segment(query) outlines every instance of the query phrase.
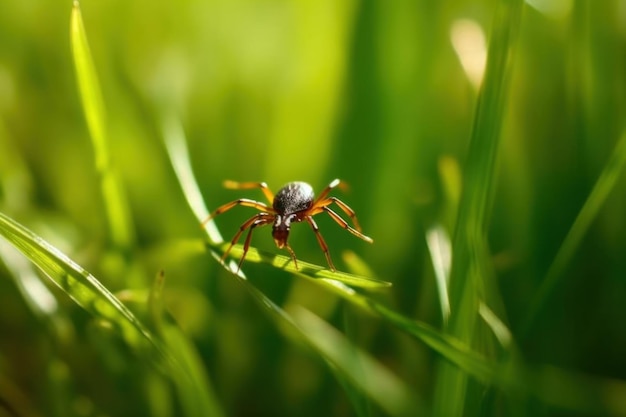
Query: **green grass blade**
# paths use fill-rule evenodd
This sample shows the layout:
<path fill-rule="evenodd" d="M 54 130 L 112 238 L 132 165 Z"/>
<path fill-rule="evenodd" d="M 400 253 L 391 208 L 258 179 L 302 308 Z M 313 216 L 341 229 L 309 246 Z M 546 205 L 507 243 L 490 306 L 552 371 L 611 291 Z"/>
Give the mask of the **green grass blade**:
<path fill-rule="evenodd" d="M 450 303 L 448 293 L 449 278 L 451 257 L 451 246 L 449 238 L 444 229 L 441 225 L 435 225 L 426 231 L 426 240 L 435 276 L 437 289 L 439 297 L 439 304 L 443 323 L 445 327 L 448 322 L 450 314 Z"/>
<path fill-rule="evenodd" d="M 487 258 L 486 234 L 488 217 L 494 190 L 495 170 L 503 116 L 506 105 L 505 101 L 512 64 L 513 52 L 512 48 L 517 36 L 524 2 L 520 0 L 505 0 L 498 3 L 489 45 L 486 71 L 482 89 L 479 95 L 464 176 L 465 180 L 461 198 L 453 245 L 453 256 L 449 289 L 450 305 L 449 332 L 471 347 L 476 334 L 479 301 L 484 295 L 486 265 L 482 264 Z M 467 383 L 467 375 L 446 363 L 442 363 L 435 391 L 435 414 L 450 416 L 473 414 L 476 410 L 465 410 Z"/>
<path fill-rule="evenodd" d="M 112 165 L 110 153 L 110 147 L 106 132 L 106 116 L 100 87 L 97 75 L 90 51 L 82 19 L 78 1 L 74 1 L 71 17 L 70 32 L 70 38 L 80 96 L 94 150 L 97 171 L 99 178 L 108 221 L 112 244 L 119 249 L 126 250 L 131 248 L 134 240 L 133 227 L 123 189 Z"/>
<path fill-rule="evenodd" d="M 239 273 L 233 275 L 247 290 L 261 309 L 272 321 L 276 323 L 277 328 L 283 332 L 287 337 L 294 337 L 308 346 L 320 357 L 326 361 L 336 378 L 343 386 L 349 397 L 355 388 L 353 383 L 355 370 L 352 366 L 344 361 L 333 361 L 327 351 L 328 347 L 324 344 L 308 330 L 304 328 L 295 320 L 293 316 L 280 307 L 247 280 L 240 271 Z M 355 291 L 337 281 L 322 279 L 318 279 L 317 282 L 331 288 L 339 286 L 344 288 L 343 294 L 351 294 Z M 344 348 L 349 348 L 344 345 Z"/>
<path fill-rule="evenodd" d="M 177 118 L 168 113 L 163 118 L 162 126 L 163 138 L 171 164 L 177 177 L 186 199 L 195 216 L 198 220 L 199 224 L 207 218 L 209 213 L 196 180 L 193 173 L 193 169 L 191 165 L 184 130 Z M 223 242 L 223 239 L 213 220 L 206 223 L 204 228 L 208 236 L 209 242 L 216 244 Z"/>
<path fill-rule="evenodd" d="M 307 335 L 311 342 L 322 354 L 325 359 L 342 371 L 342 377 L 347 378 L 353 386 L 357 387 L 389 414 L 393 416 L 402 416 L 415 415 L 423 407 L 402 381 L 360 349 L 352 344 L 345 336 L 316 315 L 301 307 L 297 307 L 291 311 L 294 321 Z"/>
<path fill-rule="evenodd" d="M 173 356 L 177 358 L 185 372 L 173 372 L 172 374 L 175 380 L 179 398 L 186 417 L 201 417 L 205 416 L 218 417 L 224 415 L 205 370 L 205 366 L 202 361 L 192 342 L 184 334 L 173 318 L 164 308 L 163 293 L 166 275 L 162 272 L 157 275 L 148 297 L 148 308 L 155 331 L 163 341 Z"/>
<path fill-rule="evenodd" d="M 601 412 L 614 416 L 622 415 L 626 405 L 626 385 L 617 381 L 591 379 L 583 375 L 577 375 L 575 379 L 570 374 L 550 368 L 529 369 L 518 360 L 514 359 L 504 364 L 487 358 L 470 348 L 468 344 L 456 337 L 444 333 L 426 324 L 401 315 L 390 308 L 362 294 L 332 276 L 331 270 L 323 272 L 324 276 L 317 276 L 317 271 L 325 269 L 318 266 L 302 263 L 302 271 L 296 271 L 288 257 L 261 252 L 251 247 L 247 260 L 253 262 L 266 262 L 280 268 L 286 268 L 323 286 L 358 308 L 388 323 L 425 344 L 447 361 L 453 370 L 464 375 L 469 375 L 479 381 L 511 393 L 527 393 L 545 403 L 566 410 L 577 411 L 581 409 Z M 290 315 L 249 282 L 241 272 L 233 275 L 246 289 L 268 317 L 277 323 L 277 327 L 293 337 L 294 331 L 297 338 L 307 344 L 321 357 L 328 361 L 329 351 L 333 349 L 323 338 L 306 331 L 310 323 L 303 323 L 302 317 Z M 483 308 L 482 315 L 501 340 L 508 344 L 509 330 L 490 310 Z M 334 367 L 330 361 L 330 367 L 340 382 L 349 381 L 354 372 L 351 366 Z M 178 154 L 179 173 L 187 169 L 189 176 L 186 180 L 195 183 L 185 151 Z M 211 251 L 218 260 L 228 244 L 209 244 Z M 197 254 L 201 247 L 195 242 L 188 242 L 182 250 Z M 232 250 L 235 257 L 241 256 L 243 249 L 241 245 L 235 245 Z M 355 282 L 347 276 L 348 285 L 363 284 L 359 276 Z M 577 396 L 569 396 L 561 390 L 560 386 L 565 386 Z M 185 184 L 182 189 L 197 189 L 197 185 Z M 235 263 L 230 263 L 229 269 L 236 268 Z M 168 152 L 176 148 L 168 145 Z M 474 312 L 479 315 L 479 304 Z M 356 387 L 345 387 L 349 391 Z M 317 319 L 315 326 L 321 325 Z M 585 389 L 591 385 L 595 389 Z M 373 287 L 380 287 L 379 282 Z"/>
<path fill-rule="evenodd" d="M 16 286 L 20 292 L 24 300 L 34 314 L 40 318 L 45 319 L 56 316 L 58 311 L 58 304 L 56 299 L 49 289 L 45 286 L 36 273 L 33 264 L 20 255 L 18 250 L 4 239 L 0 239 L 0 258 L 4 263 L 14 279 Z"/>
<path fill-rule="evenodd" d="M 467 272 L 471 270 L 473 259 L 473 248 L 484 240 L 492 197 L 496 162 L 500 139 L 500 132 L 508 80 L 511 71 L 512 45 L 517 34 L 523 1 L 519 0 L 507 0 L 501 2 L 497 10 L 483 87 L 478 99 L 468 156 L 465 167 L 465 181 L 460 204 L 456 230 L 453 245 L 453 261 L 451 275 L 450 292 L 453 322 L 462 318 L 465 312 L 458 310 L 467 289 L 475 293 L 474 282 L 466 279 Z"/>
<path fill-rule="evenodd" d="M 0 234 L 41 270 L 44 274 L 76 303 L 96 317 L 112 324 L 118 330 L 129 345 L 138 350 L 150 350 L 157 354 L 155 358 L 165 359 L 167 363 L 171 363 L 171 356 L 167 354 L 163 346 L 131 312 L 92 275 L 52 245 L 2 213 L 0 213 Z"/>
<path fill-rule="evenodd" d="M 339 295 L 344 292 L 343 298 L 349 301 L 421 341 L 444 358 L 452 366 L 486 385 L 492 385 L 508 393 L 529 395 L 560 409 L 578 412 L 600 413 L 613 416 L 624 416 L 626 409 L 626 382 L 596 377 L 565 371 L 552 367 L 530 367 L 514 357 L 505 362 L 490 360 L 469 348 L 466 344 L 454 337 L 444 334 L 428 325 L 408 318 L 379 303 L 352 291 L 348 287 L 335 286 Z M 509 330 L 484 306 L 481 310 L 481 315 L 489 321 L 489 325 L 504 345 L 511 343 Z"/>
<path fill-rule="evenodd" d="M 366 289 L 378 289 L 391 287 L 391 282 L 360 276 L 340 271 L 334 271 L 318 265 L 299 260 L 297 270 L 291 258 L 286 256 L 263 251 L 250 247 L 244 262 L 263 263 L 271 265 L 275 267 L 295 274 L 301 276 L 315 280 L 332 280 L 344 283 L 351 286 Z M 229 255 L 238 261 L 243 254 L 243 245 L 237 244 L 231 250 Z M 210 247 L 219 259 L 227 248 L 229 244 L 225 244 Z M 228 270 L 232 272 L 236 271 L 237 267 L 236 263 L 224 265 Z"/>
<path fill-rule="evenodd" d="M 526 319 L 521 328 L 522 336 L 526 333 L 532 325 L 537 315 L 558 282 L 564 275 L 564 271 L 568 266 L 583 238 L 596 218 L 602 206 L 615 186 L 626 165 L 626 130 L 618 142 L 610 158 L 566 236 L 558 252 L 530 305 Z"/>

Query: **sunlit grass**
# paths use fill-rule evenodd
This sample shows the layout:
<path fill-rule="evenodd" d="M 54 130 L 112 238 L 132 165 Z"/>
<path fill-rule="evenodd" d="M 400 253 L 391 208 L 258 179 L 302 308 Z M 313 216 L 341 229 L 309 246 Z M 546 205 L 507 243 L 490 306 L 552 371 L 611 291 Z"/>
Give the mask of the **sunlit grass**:
<path fill-rule="evenodd" d="M 91 55 L 82 19 L 79 2 L 75 0 L 73 6 L 71 17 L 71 28 L 70 33 L 73 56 L 82 104 L 95 154 L 95 167 L 99 176 L 99 180 L 109 227 L 111 242 L 114 248 L 124 251 L 129 251 L 134 243 L 133 229 L 127 205 L 126 197 L 123 192 L 121 183 L 111 158 L 110 143 L 108 138 L 106 114 L 99 81 Z"/>
<path fill-rule="evenodd" d="M 30 416 L 147 415 L 156 417 L 274 415 L 319 416 L 626 415 L 626 375 L 623 371 L 623 286 L 625 132 L 624 109 L 623 5 L 617 0 L 591 4 L 567 1 L 356 2 L 227 1 L 160 4 L 114 1 L 106 3 L 38 4 L 27 8 L 8 3 L 0 21 L 0 199 L 0 415 Z M 228 197 L 221 186 L 225 179 L 279 183 L 298 180 L 320 185 L 335 177 L 350 182 L 349 201 L 374 244 L 363 244 L 338 227 L 323 228 L 338 270 L 329 270 L 315 241 L 293 231 L 290 242 L 298 249 L 298 269 L 287 253 L 276 248 L 268 233 L 257 233 L 239 269 L 244 246 L 223 241 L 241 223 L 236 212 L 216 222 L 205 218 Z"/>

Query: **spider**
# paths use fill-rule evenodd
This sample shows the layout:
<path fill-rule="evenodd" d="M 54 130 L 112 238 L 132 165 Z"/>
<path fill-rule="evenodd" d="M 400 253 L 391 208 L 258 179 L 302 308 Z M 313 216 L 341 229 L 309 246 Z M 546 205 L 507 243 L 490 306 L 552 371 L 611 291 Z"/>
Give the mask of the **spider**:
<path fill-rule="evenodd" d="M 239 205 L 254 208 L 260 211 L 242 224 L 232 239 L 230 245 L 221 258 L 223 262 L 244 231 L 248 230 L 243 249 L 243 254 L 238 264 L 238 272 L 245 258 L 249 248 L 253 230 L 259 226 L 273 224 L 272 236 L 276 245 L 279 249 L 285 248 L 290 254 L 296 268 L 298 269 L 296 255 L 287 242 L 292 223 L 305 221 L 309 223 L 325 256 L 331 270 L 336 271 L 326 244 L 312 216 L 325 212 L 339 225 L 357 237 L 369 243 L 373 243 L 373 239 L 361 233 L 361 229 L 354 211 L 347 204 L 335 197 L 327 197 L 333 188 L 344 185 L 339 179 L 335 179 L 315 198 L 313 188 L 305 182 L 290 182 L 285 185 L 274 195 L 265 182 L 245 182 L 225 181 L 224 186 L 229 189 L 251 189 L 260 188 L 271 205 L 245 198 L 238 199 L 221 206 L 214 211 L 202 222 L 202 226 L 215 217 Z M 328 206 L 335 203 L 345 214 L 351 218 L 354 228 L 349 226 L 347 222 Z"/>

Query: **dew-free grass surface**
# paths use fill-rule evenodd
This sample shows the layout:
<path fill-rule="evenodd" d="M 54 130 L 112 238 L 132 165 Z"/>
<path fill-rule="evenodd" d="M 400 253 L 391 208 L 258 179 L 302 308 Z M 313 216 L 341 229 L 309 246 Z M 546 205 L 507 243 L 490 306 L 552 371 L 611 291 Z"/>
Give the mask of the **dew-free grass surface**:
<path fill-rule="evenodd" d="M 8 1 L 0 17 L 0 415 L 17 416 L 429 416 L 626 416 L 626 308 L 626 204 L 625 153 L 626 129 L 626 7 L 622 1 L 518 0 L 435 2 L 393 1 L 192 1 L 173 3 L 111 1 L 67 4 Z M 290 237 L 300 269 L 271 240 L 271 225 L 255 229 L 250 252 L 236 274 L 245 235 L 222 264 L 220 259 L 240 224 L 256 211 L 240 206 L 200 226 L 211 210 L 236 198 L 264 199 L 261 191 L 223 189 L 224 180 L 267 182 L 274 191 L 290 180 L 308 181 L 318 191 L 336 177 L 350 186 L 332 193 L 353 207 L 373 246 L 355 238 L 322 213 L 315 217 L 339 272 L 331 272 L 308 224 L 293 224 Z"/>

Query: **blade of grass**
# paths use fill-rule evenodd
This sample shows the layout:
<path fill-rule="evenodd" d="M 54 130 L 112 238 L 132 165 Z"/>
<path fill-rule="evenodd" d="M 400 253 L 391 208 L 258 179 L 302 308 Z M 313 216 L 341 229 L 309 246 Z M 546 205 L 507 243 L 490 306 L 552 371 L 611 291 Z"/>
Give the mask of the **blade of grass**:
<path fill-rule="evenodd" d="M 358 345 L 360 338 L 361 319 L 361 315 L 355 314 L 355 310 L 349 307 L 347 303 L 342 303 L 338 305 L 342 315 L 342 321 L 341 326 L 346 339 L 351 342 Z M 345 389 L 353 406 L 355 413 L 358 417 L 372 417 L 374 414 L 373 404 L 369 397 L 364 392 L 348 381 L 341 382 L 346 386 Z M 363 377 L 366 377 L 364 365 L 357 361 L 355 364 L 355 371 L 359 371 Z M 319 318 L 321 316 L 315 315 Z"/>
<path fill-rule="evenodd" d="M 174 380 L 187 416 L 223 416 L 206 376 L 199 371 L 201 361 L 177 326 L 170 322 L 156 321 L 156 325 L 162 334 L 162 338 L 157 338 L 133 315 L 131 311 L 103 286 L 97 279 L 50 244 L 0 212 L 0 234 L 41 270 L 55 284 L 75 302 L 95 317 L 113 325 L 119 332 L 125 341 L 138 352 L 149 352 L 147 359 L 160 369 L 168 369 L 167 374 Z M 159 287 L 156 283 L 151 295 L 150 308 L 153 313 L 158 309 Z"/>
<path fill-rule="evenodd" d="M 560 370 L 552 367 L 528 367 L 513 350 L 512 354 L 500 361 L 489 359 L 475 351 L 455 337 L 446 334 L 424 323 L 409 318 L 337 281 L 317 278 L 316 282 L 356 307 L 380 319 L 425 344 L 444 359 L 476 380 L 512 395 L 530 395 L 545 404 L 569 411 L 599 413 L 611 416 L 624 416 L 626 408 L 626 382 L 592 377 Z M 294 324 L 290 316 L 252 285 L 239 276 L 235 276 L 251 294 L 253 298 L 271 319 L 275 321 L 280 329 L 287 327 L 293 329 Z M 480 315 L 504 347 L 513 345 L 510 329 L 485 304 L 478 308 Z M 197 255 L 202 253 L 202 246 L 198 243 L 184 245 L 190 254 Z M 347 387 L 343 381 L 344 375 L 335 375 L 349 393 L 357 388 L 353 386 Z M 569 395 L 560 388 L 567 387 L 568 391 L 576 395 Z M 302 329 L 296 329 L 300 334 Z M 299 334 L 304 338 L 309 336 Z"/>
<path fill-rule="evenodd" d="M 164 304 L 162 297 L 165 280 L 164 272 L 160 272 L 154 282 L 148 297 L 148 307 L 155 330 L 171 352 L 179 361 L 186 371 L 187 378 L 182 373 L 173 373 L 176 380 L 176 386 L 181 405 L 185 412 L 185 416 L 190 417 L 195 416 L 199 417 L 206 416 L 218 417 L 224 415 L 205 370 L 202 360 L 191 342 L 183 333 L 171 315 L 165 311 Z"/>
<path fill-rule="evenodd" d="M 524 394 L 530 395 L 545 404 L 572 412 L 620 416 L 626 416 L 626 381 L 595 377 L 547 366 L 529 367 L 513 356 L 504 363 L 486 359 L 456 338 L 441 333 L 425 324 L 407 318 L 376 302 L 368 301 L 358 294 L 364 307 L 378 312 L 381 317 L 426 344 L 448 361 L 464 372 L 487 385 L 492 385 L 512 395 Z M 500 337 L 506 334 L 500 328 Z M 493 323 L 493 316 L 489 319 Z M 505 336 L 504 341 L 508 341 Z"/>
<path fill-rule="evenodd" d="M 596 218 L 602 206 L 615 186 L 626 165 L 626 131 L 624 131 L 611 156 L 565 238 L 536 294 L 530 304 L 526 318 L 521 327 L 522 338 L 529 331 L 541 309 L 545 304 L 548 297 L 564 276 L 564 272 L 592 223 Z"/>
<path fill-rule="evenodd" d="M 426 235 L 426 240 L 433 268 L 435 274 L 436 284 L 439 296 L 440 306 L 443 324 L 446 326 L 450 315 L 450 303 L 448 293 L 449 278 L 451 258 L 451 247 L 450 240 L 444 229 L 441 225 L 435 225 L 427 230 Z"/>
<path fill-rule="evenodd" d="M 479 302 L 485 284 L 481 272 L 485 269 L 481 262 L 487 252 L 486 237 L 487 221 L 494 188 L 495 169 L 506 96 L 512 64 L 513 53 L 512 48 L 517 36 L 524 0 L 503 0 L 497 5 L 488 52 L 487 66 L 482 88 L 479 94 L 464 175 L 464 183 L 453 245 L 453 255 L 449 290 L 450 304 L 450 317 L 448 331 L 469 346 L 473 345 Z M 456 416 L 476 414 L 477 410 L 464 410 L 466 402 L 467 375 L 443 361 L 440 368 L 436 386 L 434 410 L 436 415 Z"/>
<path fill-rule="evenodd" d="M 0 258 L 4 263 L 14 279 L 17 287 L 26 303 L 34 314 L 43 319 L 55 317 L 58 311 L 58 304 L 56 299 L 49 289 L 44 285 L 37 275 L 32 264 L 19 255 L 19 251 L 14 247 L 5 239 L 0 239 Z"/>
<path fill-rule="evenodd" d="M 291 258 L 286 256 L 275 254 L 250 247 L 244 262 L 265 263 L 303 277 L 310 278 L 316 280 L 332 280 L 341 282 L 351 286 L 366 289 L 376 289 L 387 288 L 393 285 L 389 282 L 355 275 L 339 271 L 334 271 L 318 265 L 299 260 L 297 270 Z M 239 259 L 243 254 L 243 245 L 237 244 L 231 250 L 229 255 L 235 259 Z M 221 258 L 221 256 L 227 248 L 229 244 L 222 244 L 224 245 L 209 246 L 211 250 L 216 251 L 216 256 Z M 231 265 L 226 267 L 230 272 L 234 272 L 237 268 L 235 263 L 233 269 Z"/>
<path fill-rule="evenodd" d="M 73 4 L 70 27 L 70 39 L 80 96 L 94 150 L 97 171 L 109 226 L 111 243 L 117 248 L 123 251 L 129 251 L 133 244 L 134 240 L 133 228 L 127 202 L 124 196 L 122 184 L 117 176 L 110 157 L 110 145 L 106 132 L 106 116 L 100 86 L 90 51 L 80 11 L 79 2 L 75 0 Z"/>
<path fill-rule="evenodd" d="M 154 338 L 147 328 L 112 294 L 93 276 L 55 247 L 43 239 L 2 213 L 0 213 L 0 234 L 41 270 L 45 275 L 77 304 L 98 318 L 110 323 L 117 328 L 127 343 L 134 348 L 140 351 L 148 347 L 150 351 L 157 353 L 156 357 L 169 363 L 173 361 L 172 357 L 167 353 L 161 342 Z"/>
<path fill-rule="evenodd" d="M 324 356 L 332 365 L 337 366 L 344 370 L 352 385 L 357 387 L 365 393 L 390 415 L 399 416 L 415 415 L 424 408 L 414 394 L 409 391 L 406 385 L 393 374 L 353 344 L 342 334 L 323 320 L 309 311 L 301 307 L 293 307 L 290 311 L 295 322 L 308 336 L 311 342 Z"/>
<path fill-rule="evenodd" d="M 177 118 L 173 116 L 170 112 L 165 112 L 165 116 L 162 119 L 162 126 L 163 138 L 169 158 L 185 197 L 199 224 L 201 223 L 208 217 L 209 213 L 194 175 L 189 156 L 184 130 Z M 224 241 L 217 228 L 213 219 L 212 219 L 206 223 L 204 228 L 210 243 L 216 245 Z"/>
<path fill-rule="evenodd" d="M 543 402 L 566 410 L 577 411 L 581 410 L 602 412 L 612 416 L 622 416 L 626 414 L 626 384 L 622 381 L 597 379 L 577 374 L 572 375 L 552 368 L 529 369 L 518 361 L 503 364 L 486 358 L 470 348 L 468 344 L 453 336 L 445 334 L 425 324 L 406 317 L 364 295 L 358 293 L 352 288 L 334 279 L 320 278 L 312 278 L 320 285 L 340 296 L 351 304 L 394 326 L 425 344 L 463 372 L 486 384 L 491 384 L 507 392 L 518 392 L 530 394 Z M 324 359 L 324 354 L 298 325 L 291 316 L 246 280 L 240 270 L 234 277 L 245 287 L 267 316 L 276 323 L 283 332 L 287 329 L 294 330 L 299 338 Z M 187 154 L 181 154 L 179 161 L 191 175 L 187 179 L 195 183 L 191 170 Z M 290 258 L 266 254 L 269 263 L 273 263 L 274 258 L 278 258 L 278 268 L 290 262 Z M 216 244 L 211 252 L 217 259 L 226 246 Z M 564 394 L 560 386 L 571 386 L 571 392 L 576 392 L 576 398 Z M 184 246 L 197 253 L 199 246 L 194 243 Z M 337 374 L 338 380 L 349 380 L 346 373 Z M 243 249 L 240 244 L 233 248 L 239 255 Z M 330 369 L 334 372 L 344 371 L 331 365 Z M 186 188 L 197 189 L 197 183 L 190 187 L 183 185 L 183 191 Z M 253 258 L 260 255 L 254 255 L 255 249 L 251 247 L 250 251 Z M 237 269 L 233 262 L 231 270 Z M 594 389 L 586 389 L 589 385 Z"/>

